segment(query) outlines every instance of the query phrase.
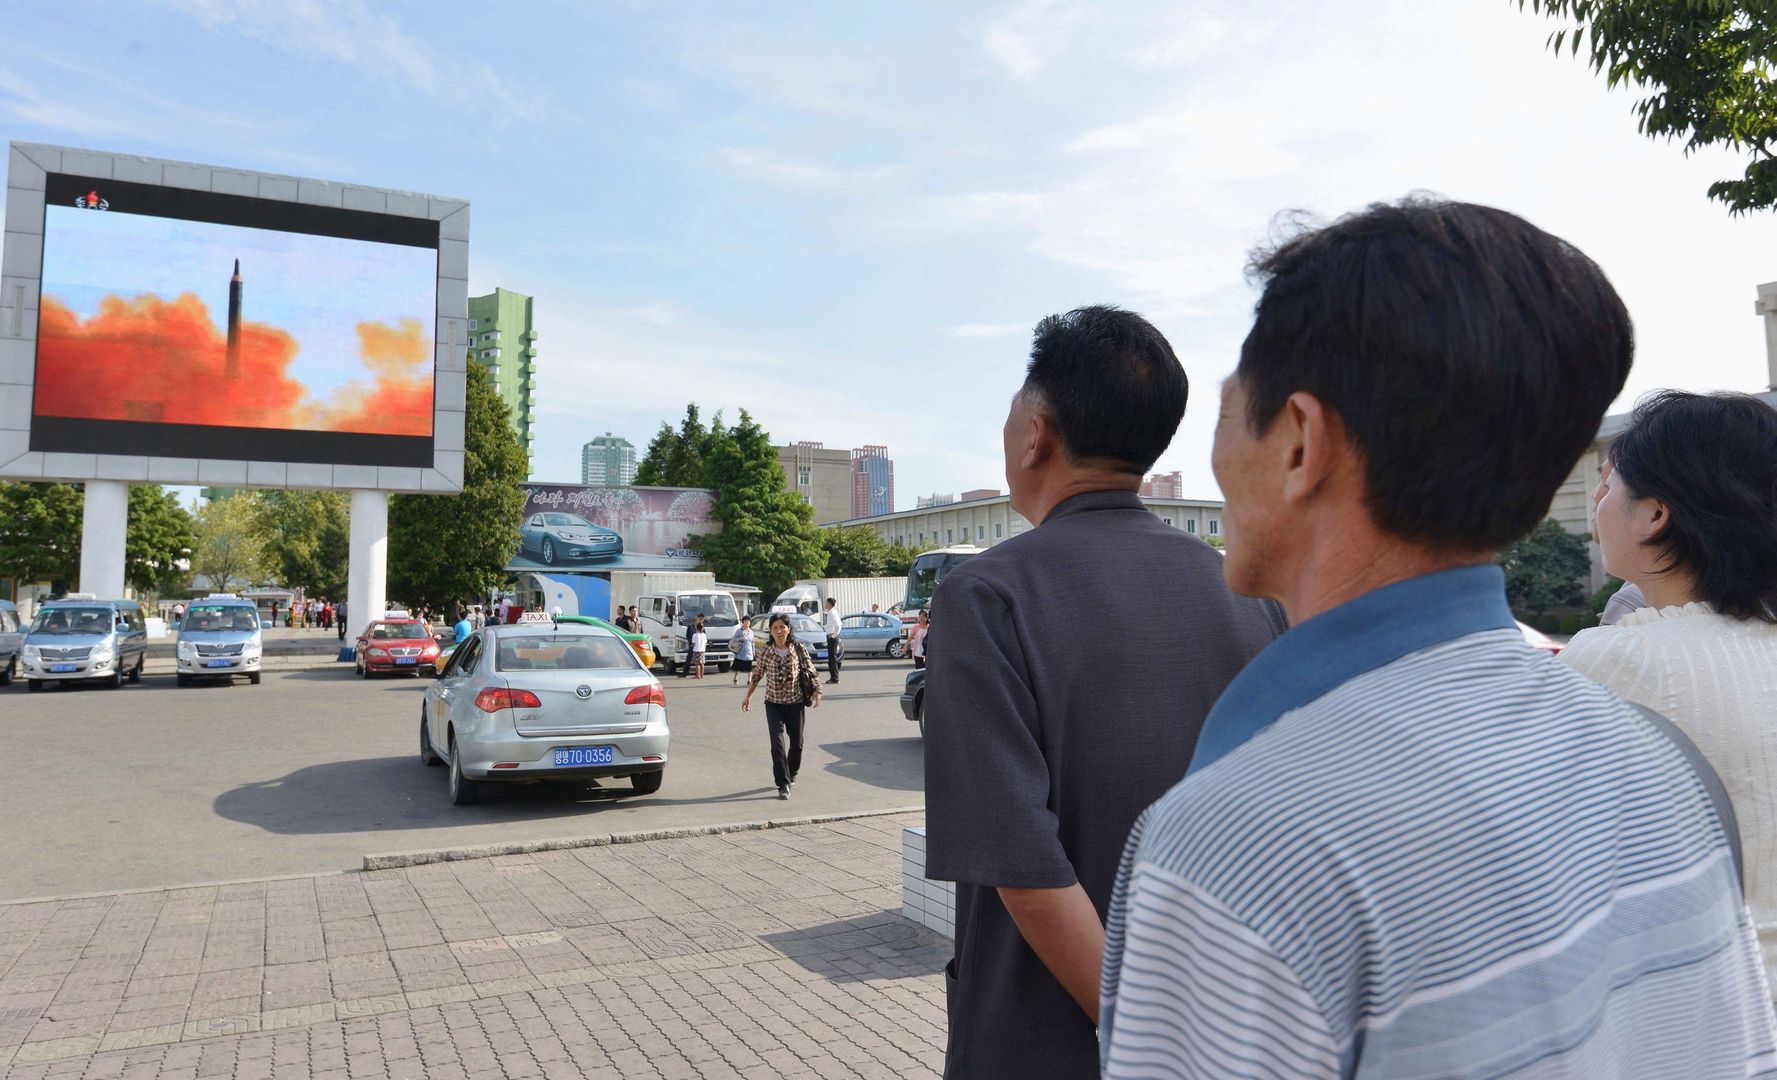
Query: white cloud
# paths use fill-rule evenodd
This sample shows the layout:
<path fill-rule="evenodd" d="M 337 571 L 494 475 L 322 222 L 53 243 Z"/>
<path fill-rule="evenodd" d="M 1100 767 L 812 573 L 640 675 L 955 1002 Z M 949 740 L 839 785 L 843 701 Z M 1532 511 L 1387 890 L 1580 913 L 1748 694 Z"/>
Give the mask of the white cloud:
<path fill-rule="evenodd" d="M 1039 74 L 1071 46 L 1077 26 L 1092 14 L 1092 6 L 1060 0 L 1026 0 L 1007 9 L 986 23 L 981 32 L 981 45 L 987 56 L 1014 78 L 1028 80 Z"/>
<path fill-rule="evenodd" d="M 944 331 L 950 337 L 967 339 L 990 338 L 1015 338 L 1029 336 L 1033 327 L 1024 323 L 968 323 L 949 327 Z"/>
<path fill-rule="evenodd" d="M 731 146 L 721 149 L 717 155 L 719 161 L 736 173 L 784 186 L 803 188 L 822 188 L 873 182 L 892 176 L 896 170 L 889 167 L 860 168 L 835 166 L 817 162 L 774 156 Z"/>
<path fill-rule="evenodd" d="M 787 41 L 780 26 L 768 36 L 732 26 L 710 27 L 690 49 L 688 64 L 695 70 L 713 69 L 739 89 L 806 113 L 900 125 L 909 124 L 909 118 L 885 103 L 880 74 L 870 56 L 835 48 L 831 42 Z"/>

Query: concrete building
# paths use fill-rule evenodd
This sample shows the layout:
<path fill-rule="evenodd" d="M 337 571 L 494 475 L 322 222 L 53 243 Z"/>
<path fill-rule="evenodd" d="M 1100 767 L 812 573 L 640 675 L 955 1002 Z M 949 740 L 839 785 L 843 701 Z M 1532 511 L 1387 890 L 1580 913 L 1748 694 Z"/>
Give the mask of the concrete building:
<path fill-rule="evenodd" d="M 973 489 L 963 492 L 957 497 L 956 501 L 964 502 L 995 497 L 1001 493 L 998 488 L 992 489 Z"/>
<path fill-rule="evenodd" d="M 924 508 L 942 506 L 953 504 L 957 501 L 955 494 L 941 493 L 935 493 L 928 496 L 920 496 L 916 498 L 916 508 Z"/>
<path fill-rule="evenodd" d="M 854 491 L 852 455 L 849 450 L 827 449 L 822 442 L 803 441 L 776 448 L 780 465 L 785 474 L 787 485 L 814 508 L 816 525 L 836 524 L 850 518 Z"/>
<path fill-rule="evenodd" d="M 488 367 L 496 389 L 511 411 L 513 427 L 529 458 L 533 451 L 535 416 L 535 343 L 537 336 L 534 326 L 532 297 L 497 288 L 493 294 L 468 299 L 469 350 L 472 358 Z"/>
<path fill-rule="evenodd" d="M 996 493 L 987 498 L 959 501 L 842 522 L 844 528 L 869 528 L 887 542 L 927 549 L 967 543 L 986 548 L 1030 529 L 1030 522 L 1010 506 L 1010 496 Z M 1220 536 L 1222 501 L 1144 497 L 1142 501 L 1167 525 L 1204 538 Z"/>
<path fill-rule="evenodd" d="M 894 472 L 893 461 L 887 457 L 887 446 L 869 445 L 852 450 L 853 488 L 851 518 L 875 516 L 894 512 Z"/>
<path fill-rule="evenodd" d="M 1175 471 L 1168 474 L 1154 474 L 1142 483 L 1139 492 L 1143 497 L 1172 498 L 1183 498 L 1183 487 L 1182 472 Z"/>
<path fill-rule="evenodd" d="M 631 486 L 634 482 L 637 470 L 636 452 L 633 442 L 608 432 L 582 446 L 582 484 L 605 486 Z"/>

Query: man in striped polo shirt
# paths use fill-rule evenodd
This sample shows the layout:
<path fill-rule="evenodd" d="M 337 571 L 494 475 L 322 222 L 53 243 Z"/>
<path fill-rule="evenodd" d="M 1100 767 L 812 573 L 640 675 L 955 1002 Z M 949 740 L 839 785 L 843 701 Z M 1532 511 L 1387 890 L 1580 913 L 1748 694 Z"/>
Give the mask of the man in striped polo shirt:
<path fill-rule="evenodd" d="M 1512 214 L 1473 205 L 1418 200 L 1372 208 L 1289 240 L 1253 262 L 1265 287 L 1235 375 L 1226 382 L 1212 463 L 1226 498 L 1227 578 L 1237 593 L 1278 599 L 1293 626 L 1237 676 L 1205 720 L 1188 777 L 1141 816 L 1130 836 L 1107 922 L 1099 1040 L 1106 1077 L 1777 1077 L 1777 1027 L 1726 833 L 1702 781 L 1670 738 L 1617 699 L 1521 641 L 1491 555 L 1535 526 L 1627 377 L 1633 343 L 1628 314 L 1598 267 L 1578 251 Z"/>

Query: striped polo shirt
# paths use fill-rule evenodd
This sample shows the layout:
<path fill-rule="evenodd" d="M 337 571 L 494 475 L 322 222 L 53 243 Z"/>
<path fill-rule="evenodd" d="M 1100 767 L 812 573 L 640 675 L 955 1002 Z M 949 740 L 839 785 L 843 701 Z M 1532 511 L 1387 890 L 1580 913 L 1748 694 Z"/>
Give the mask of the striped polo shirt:
<path fill-rule="evenodd" d="M 1523 641 L 1505 605 L 1500 570 L 1485 565 L 1443 572 L 1388 586 L 1306 621 L 1273 643 L 1230 686 L 1207 719 L 1190 775 L 1140 817 L 1127 844 L 1107 925 L 1099 1039 L 1106 1077 L 1777 1078 L 1777 1024 L 1724 832 L 1702 785 L 1673 744 L 1612 695 Z"/>

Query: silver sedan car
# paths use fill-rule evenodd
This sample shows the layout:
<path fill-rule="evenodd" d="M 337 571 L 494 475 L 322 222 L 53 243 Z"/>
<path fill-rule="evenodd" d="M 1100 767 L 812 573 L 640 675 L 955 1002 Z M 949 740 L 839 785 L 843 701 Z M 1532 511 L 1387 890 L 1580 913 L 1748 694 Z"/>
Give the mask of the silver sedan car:
<path fill-rule="evenodd" d="M 459 805 L 476 802 L 483 784 L 627 777 L 638 795 L 659 791 L 668 760 L 669 732 L 664 690 L 624 640 L 605 628 L 544 620 L 483 628 L 458 647 L 437 680 L 426 692 L 420 731 L 420 758 L 427 765 L 448 765 L 451 801 Z"/>

